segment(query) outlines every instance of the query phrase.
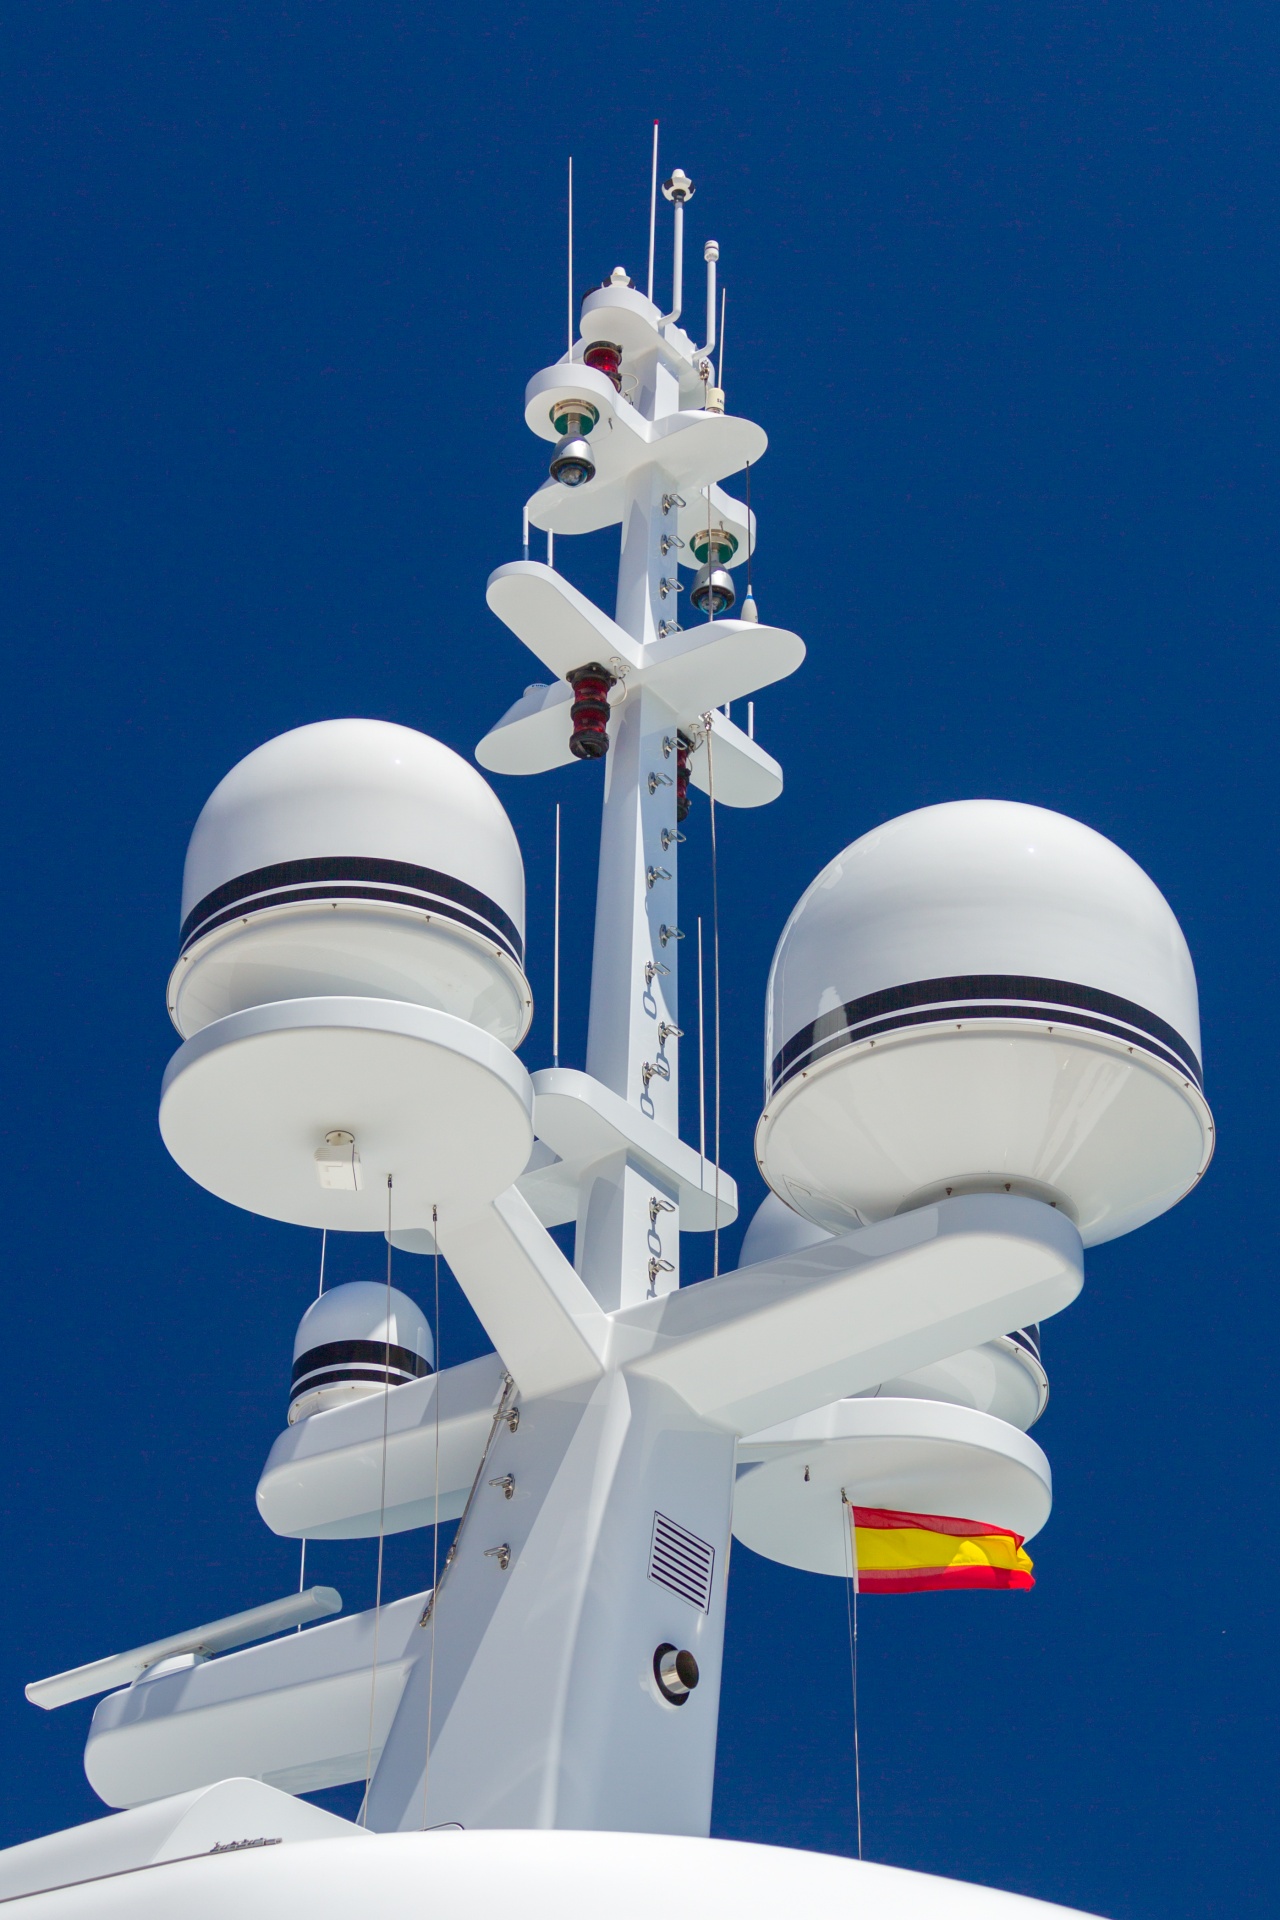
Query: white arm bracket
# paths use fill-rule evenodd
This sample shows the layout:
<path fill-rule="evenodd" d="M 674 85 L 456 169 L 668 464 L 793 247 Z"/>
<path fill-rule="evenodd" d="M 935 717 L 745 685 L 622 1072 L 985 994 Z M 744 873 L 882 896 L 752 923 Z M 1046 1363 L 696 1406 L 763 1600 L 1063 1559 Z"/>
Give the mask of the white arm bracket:
<path fill-rule="evenodd" d="M 668 1295 L 612 1316 L 615 1361 L 630 1371 L 663 1381 L 701 1418 L 743 1436 L 1052 1315 L 1072 1303 L 1083 1283 L 1082 1244 L 1073 1223 L 1049 1205 L 1015 1196 L 961 1196 Z"/>

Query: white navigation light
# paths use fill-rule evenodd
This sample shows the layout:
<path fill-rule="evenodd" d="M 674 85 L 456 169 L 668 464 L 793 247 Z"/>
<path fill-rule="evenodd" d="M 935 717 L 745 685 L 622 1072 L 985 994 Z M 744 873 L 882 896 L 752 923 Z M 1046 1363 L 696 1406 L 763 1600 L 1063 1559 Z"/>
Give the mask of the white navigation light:
<path fill-rule="evenodd" d="M 524 875 L 519 846 L 505 811 L 482 775 L 444 744 L 412 729 L 375 720 L 341 719 L 301 727 L 259 746 L 222 779 L 200 814 L 188 848 L 183 884 L 181 952 L 169 983 L 168 1004 L 176 1028 L 188 1038 L 216 1020 L 252 1007 L 302 998 L 353 996 L 399 1001 L 454 1014 L 514 1047 L 529 1029 L 533 1005 L 524 972 Z"/>
<path fill-rule="evenodd" d="M 290 1425 L 328 1408 L 379 1393 L 433 1373 L 435 1344 L 424 1314 L 407 1294 L 378 1282 L 356 1282 L 333 1287 L 313 1301 L 301 1319 L 295 1339 L 288 1421 Z"/>
<path fill-rule="evenodd" d="M 578 487 L 595 477 L 596 466 L 586 437 L 597 423 L 600 417 L 599 408 L 589 401 L 572 398 L 558 400 L 551 408 L 550 419 L 560 437 L 549 468 L 551 478 L 568 487 Z"/>
<path fill-rule="evenodd" d="M 1050 1201 L 1074 1219 L 1087 1246 L 1133 1230 L 1169 1208 L 1197 1182 L 1212 1155 L 1214 1128 L 1202 1091 L 1198 1005 L 1192 962 L 1176 918 L 1155 885 L 1126 854 L 1092 829 L 1045 809 L 1000 801 L 966 801 L 926 808 L 886 823 L 856 841 L 826 867 L 798 902 L 778 943 L 768 986 L 765 1111 L 757 1128 L 756 1157 L 767 1182 L 799 1212 L 836 1231 L 964 1193 L 1010 1191 Z"/>

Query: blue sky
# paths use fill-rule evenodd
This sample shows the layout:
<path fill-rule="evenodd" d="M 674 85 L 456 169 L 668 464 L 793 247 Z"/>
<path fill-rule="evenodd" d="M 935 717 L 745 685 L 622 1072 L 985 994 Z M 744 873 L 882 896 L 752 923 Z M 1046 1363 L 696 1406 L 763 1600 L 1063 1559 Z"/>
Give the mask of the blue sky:
<path fill-rule="evenodd" d="M 26 1679 L 288 1590 L 297 1556 L 257 1521 L 252 1488 L 285 1411 L 292 1331 L 315 1286 L 314 1237 L 228 1210 L 183 1179 L 155 1130 L 185 837 L 208 791 L 241 754 L 292 724 L 361 713 L 417 725 L 465 752 L 532 676 L 516 642 L 484 609 L 486 573 L 518 552 L 520 508 L 546 457 L 522 424 L 523 380 L 562 348 L 564 164 L 575 155 L 579 282 L 644 265 L 650 124 L 697 183 L 688 237 L 721 241 L 730 406 L 767 427 L 771 450 L 753 477 L 761 615 L 805 635 L 806 668 L 756 703 L 757 734 L 787 769 L 777 806 L 721 819 L 726 1161 L 754 1205 L 765 977 L 777 931 L 806 882 L 848 839 L 902 810 L 982 794 L 1059 807 L 1116 839 L 1160 884 L 1186 930 L 1200 977 L 1206 1080 L 1221 1144 L 1203 1188 L 1165 1220 L 1091 1255 L 1083 1298 L 1044 1330 L 1053 1400 L 1038 1430 L 1057 1482 L 1032 1596 L 924 1596 L 863 1605 L 861 1734 L 868 1855 L 1138 1919 L 1267 1913 L 1280 1865 L 1274 1809 L 1277 1702 L 1274 1141 L 1277 22 L 1271 8 L 1066 4 L 673 7 L 446 10 L 390 5 L 79 4 L 11 10 L 3 74 L 7 910 L 3 918 L 6 1391 L 1 1398 L 0 1842 L 100 1812 L 80 1770 L 87 1707 L 43 1716 L 21 1698 Z M 844 1590 L 735 1551 L 714 1831 L 851 1852 L 852 1769 Z M 562 802 L 566 845 L 564 1060 L 582 1058 L 600 769 L 580 765 L 542 781 L 498 783 L 526 851 L 536 1023 L 525 1058 L 549 1058 L 551 813 Z M 357 1608 L 372 1599 L 373 1548 L 328 1546 L 310 1564 Z M 604 597 L 613 550 L 604 535 L 557 550 L 576 583 Z M 459 1293 L 447 1285 L 440 1334 L 446 1363 L 483 1344 Z M 389 1592 L 426 1584 L 426 1535 L 388 1548 Z M 338 1242 L 331 1277 L 374 1277 L 377 1242 Z M 683 871 L 690 911 L 707 910 L 706 845 L 695 833 Z M 426 1298 L 409 1258 L 396 1278 Z"/>

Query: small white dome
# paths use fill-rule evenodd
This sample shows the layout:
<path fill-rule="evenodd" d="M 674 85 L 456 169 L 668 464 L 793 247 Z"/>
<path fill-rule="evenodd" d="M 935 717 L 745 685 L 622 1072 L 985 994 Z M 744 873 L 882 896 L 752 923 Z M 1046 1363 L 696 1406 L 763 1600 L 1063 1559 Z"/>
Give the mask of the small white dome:
<path fill-rule="evenodd" d="M 295 1338 L 288 1424 L 350 1400 L 365 1397 L 431 1374 L 434 1364 L 434 1342 L 428 1322 L 414 1301 L 396 1288 L 389 1289 L 379 1282 L 357 1282 L 336 1286 L 319 1296 L 304 1313 Z"/>
<path fill-rule="evenodd" d="M 199 816 L 188 848 L 183 883 L 181 953 L 169 982 L 169 1013 L 185 1038 L 229 1013 L 282 1000 L 344 995 L 405 1001 L 456 1015 L 515 1046 L 529 1027 L 533 1005 L 524 973 L 524 875 L 519 846 L 505 811 L 484 778 L 457 753 L 423 733 L 378 720 L 343 719 L 301 727 L 259 746 L 222 779 Z"/>
<path fill-rule="evenodd" d="M 1118 847 L 1082 824 L 1044 809 L 1001 801 L 968 801 L 922 809 L 885 824 L 853 843 L 823 870 L 795 907 L 778 944 L 768 986 L 765 1112 L 757 1132 L 757 1158 L 767 1181 L 797 1209 L 830 1228 L 878 1219 L 949 1193 L 1009 1187 L 1065 1207 L 1090 1245 L 1132 1229 L 1174 1204 L 1195 1183 L 1211 1157 L 1214 1130 L 1201 1090 L 1199 1010 L 1192 961 L 1174 914 L 1152 881 Z"/>
<path fill-rule="evenodd" d="M 768 1193 L 760 1204 L 747 1227 L 740 1247 L 739 1266 L 745 1266 L 784 1256 L 830 1239 L 831 1232 L 799 1214 L 774 1193 Z"/>

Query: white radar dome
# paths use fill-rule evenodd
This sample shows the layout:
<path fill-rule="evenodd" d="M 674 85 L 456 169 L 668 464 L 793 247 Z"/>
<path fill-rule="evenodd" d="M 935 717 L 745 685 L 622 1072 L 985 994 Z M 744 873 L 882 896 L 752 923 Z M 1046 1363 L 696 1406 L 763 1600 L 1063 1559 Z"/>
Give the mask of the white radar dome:
<path fill-rule="evenodd" d="M 169 981 L 168 1006 L 176 1028 L 186 1039 L 227 1015 L 285 1000 L 348 996 L 406 1002 L 456 1015 L 513 1047 L 525 1036 L 533 1013 L 524 969 L 524 876 L 519 846 L 506 812 L 484 778 L 458 754 L 424 733 L 379 720 L 341 719 L 299 727 L 255 749 L 222 779 L 198 817 L 185 863 L 180 956 Z"/>
<path fill-rule="evenodd" d="M 807 1218 L 838 1232 L 959 1193 L 1007 1190 L 1046 1200 L 1069 1213 L 1089 1246 L 1131 1231 L 1168 1209 L 1194 1185 L 1212 1157 L 1214 1127 L 1202 1091 L 1197 993 L 1191 958 L 1177 921 L 1157 887 L 1126 854 L 1094 830 L 1046 809 L 1000 801 L 967 801 L 929 807 L 888 822 L 854 842 L 821 872 L 790 915 L 775 953 L 767 996 L 766 1106 L 755 1136 L 757 1161 L 770 1187 Z"/>
<path fill-rule="evenodd" d="M 356 1282 L 333 1287 L 313 1301 L 302 1317 L 295 1339 L 288 1424 L 350 1400 L 366 1397 L 429 1375 L 434 1369 L 434 1343 L 428 1322 L 414 1301 L 401 1291 L 376 1282 Z"/>

